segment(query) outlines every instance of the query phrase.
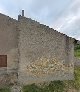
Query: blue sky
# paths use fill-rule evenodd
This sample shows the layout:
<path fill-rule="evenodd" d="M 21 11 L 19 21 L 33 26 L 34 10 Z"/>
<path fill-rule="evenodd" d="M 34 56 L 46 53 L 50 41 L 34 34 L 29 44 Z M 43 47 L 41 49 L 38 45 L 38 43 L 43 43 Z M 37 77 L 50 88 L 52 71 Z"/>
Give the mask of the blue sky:
<path fill-rule="evenodd" d="M 36 20 L 43 24 L 45 24 L 53 28 L 54 28 L 54 29 L 66 34 L 79 40 L 80 40 L 80 0 L 1 0 L 0 3 L 0 13 L 1 13 L 5 14 L 9 16 L 17 19 L 17 17 L 20 13 L 21 15 L 21 10 L 24 9 L 25 11 L 25 16 Z"/>

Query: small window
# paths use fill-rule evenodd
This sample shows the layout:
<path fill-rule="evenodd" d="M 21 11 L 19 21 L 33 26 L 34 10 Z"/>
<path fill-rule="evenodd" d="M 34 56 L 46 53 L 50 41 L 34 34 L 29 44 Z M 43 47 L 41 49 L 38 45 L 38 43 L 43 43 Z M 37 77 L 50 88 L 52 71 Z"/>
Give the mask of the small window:
<path fill-rule="evenodd" d="M 0 67 L 7 67 L 7 55 L 0 55 Z"/>

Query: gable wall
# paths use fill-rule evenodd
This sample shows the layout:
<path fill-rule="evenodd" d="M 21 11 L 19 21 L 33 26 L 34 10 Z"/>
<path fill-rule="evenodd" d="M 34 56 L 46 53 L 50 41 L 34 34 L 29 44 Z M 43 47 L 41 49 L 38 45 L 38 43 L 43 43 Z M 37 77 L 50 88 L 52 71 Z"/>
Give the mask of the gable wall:
<path fill-rule="evenodd" d="M 64 80 L 73 79 L 73 67 L 74 48 L 73 39 L 54 30 L 37 22 L 27 18 L 23 17 L 20 16 L 19 22 L 7 16 L 0 14 L 0 55 L 7 55 L 7 68 L 2 67 L 2 69 L 0 66 L 0 83 L 4 85 L 5 84 L 14 84 L 17 82 L 21 83 L 22 84 L 28 84 L 41 82 L 45 81 L 60 80 Z M 18 81 L 16 80 L 19 79 Z"/>
<path fill-rule="evenodd" d="M 72 38 L 69 38 L 69 37 L 51 29 L 50 28 L 40 24 L 37 22 L 33 21 L 30 19 L 24 17 L 20 17 L 19 22 L 19 46 L 18 44 L 19 48 L 20 55 L 19 58 L 19 79 L 20 83 L 25 84 L 29 84 L 36 82 L 48 81 L 55 80 L 64 80 L 73 79 L 73 64 L 74 50 L 74 46 Z"/>

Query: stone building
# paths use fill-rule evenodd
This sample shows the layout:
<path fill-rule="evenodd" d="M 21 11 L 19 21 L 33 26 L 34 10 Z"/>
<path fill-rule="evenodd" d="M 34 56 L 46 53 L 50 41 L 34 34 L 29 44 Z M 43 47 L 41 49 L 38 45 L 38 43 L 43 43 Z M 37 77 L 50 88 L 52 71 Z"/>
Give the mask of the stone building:
<path fill-rule="evenodd" d="M 48 26 L 41 24 L 29 18 L 24 17 L 24 11 L 21 13 L 23 14 L 18 16 L 18 20 L 13 19 L 3 14 L 0 14 L 0 86 L 5 85 L 12 85 L 19 84 L 24 85 L 33 83 L 37 83 L 45 81 L 62 80 L 70 80 L 74 79 L 73 72 L 74 74 L 74 45 L 75 39 L 72 38 L 53 29 L 48 27 Z"/>

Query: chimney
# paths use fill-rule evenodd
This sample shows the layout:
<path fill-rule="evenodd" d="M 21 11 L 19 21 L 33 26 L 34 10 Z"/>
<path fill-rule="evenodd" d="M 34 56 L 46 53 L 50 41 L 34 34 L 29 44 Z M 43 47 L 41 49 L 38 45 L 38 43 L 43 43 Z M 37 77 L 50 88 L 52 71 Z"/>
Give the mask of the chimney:
<path fill-rule="evenodd" d="M 22 15 L 24 18 L 24 10 L 22 10 Z"/>

